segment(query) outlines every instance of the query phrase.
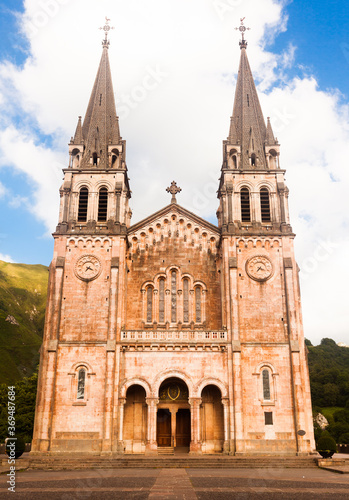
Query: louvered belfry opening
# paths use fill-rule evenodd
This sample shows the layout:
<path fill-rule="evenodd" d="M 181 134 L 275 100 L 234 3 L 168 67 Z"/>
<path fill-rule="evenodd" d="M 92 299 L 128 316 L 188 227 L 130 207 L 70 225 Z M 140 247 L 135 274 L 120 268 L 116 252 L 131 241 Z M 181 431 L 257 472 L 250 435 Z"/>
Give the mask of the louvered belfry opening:
<path fill-rule="evenodd" d="M 101 188 L 99 191 L 98 215 L 98 221 L 106 221 L 107 219 L 108 199 L 108 192 L 106 188 Z"/>
<path fill-rule="evenodd" d="M 240 193 L 241 201 L 241 221 L 244 222 L 250 222 L 251 220 L 250 199 L 250 194 L 248 189 L 246 188 L 242 188 Z"/>
<path fill-rule="evenodd" d="M 84 187 L 80 189 L 79 198 L 78 218 L 78 222 L 86 222 L 87 218 L 88 202 L 88 188 Z"/>
<path fill-rule="evenodd" d="M 261 214 L 262 223 L 263 222 L 271 222 L 270 205 L 269 192 L 267 188 L 262 188 L 260 191 Z"/>

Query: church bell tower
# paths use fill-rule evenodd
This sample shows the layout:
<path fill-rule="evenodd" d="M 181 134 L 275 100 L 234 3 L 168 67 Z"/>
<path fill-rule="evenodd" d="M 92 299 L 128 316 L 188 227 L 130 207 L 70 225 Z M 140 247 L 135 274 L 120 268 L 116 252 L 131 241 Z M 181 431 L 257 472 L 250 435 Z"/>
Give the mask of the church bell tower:
<path fill-rule="evenodd" d="M 64 181 L 60 191 L 61 200 L 58 226 L 54 235 L 54 255 L 50 268 L 49 287 L 44 339 L 41 351 L 41 360 L 33 447 L 33 451 L 110 450 L 114 416 L 112 408 L 115 386 L 115 367 L 117 363 L 116 332 L 123 322 L 124 300 L 125 275 L 126 235 L 131 217 L 129 202 L 131 195 L 128 180 L 126 162 L 126 142 L 121 138 L 115 104 L 108 52 L 109 46 L 108 33 L 110 28 L 108 18 L 104 27 L 105 35 L 100 63 L 84 120 L 79 117 L 76 131 L 69 144 L 69 167 L 64 170 Z"/>
<path fill-rule="evenodd" d="M 295 451 L 298 455 L 314 449 L 310 388 L 303 333 L 298 268 L 294 253 L 294 235 L 290 222 L 288 204 L 289 191 L 285 183 L 285 173 L 280 164 L 280 145 L 274 135 L 269 117 L 265 122 L 247 55 L 247 42 L 244 37 L 246 29 L 242 19 L 240 29 L 242 36 L 240 43 L 241 55 L 233 110 L 228 138 L 223 143 L 223 159 L 218 196 L 220 204 L 217 214 L 222 236 L 222 250 L 224 288 L 227 298 L 223 312 L 223 322 L 231 333 L 235 424 L 235 454 L 263 451 Z"/>

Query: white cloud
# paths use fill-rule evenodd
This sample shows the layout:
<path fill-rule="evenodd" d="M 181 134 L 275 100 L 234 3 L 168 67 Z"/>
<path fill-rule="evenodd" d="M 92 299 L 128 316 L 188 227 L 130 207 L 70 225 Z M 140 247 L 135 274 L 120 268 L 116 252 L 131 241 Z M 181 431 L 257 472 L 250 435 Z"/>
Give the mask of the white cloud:
<path fill-rule="evenodd" d="M 13 263 L 15 262 L 10 255 L 0 253 L 0 260 L 6 262 Z"/>
<path fill-rule="evenodd" d="M 252 28 L 248 33 L 248 54 L 254 74 L 260 83 L 259 90 L 265 116 L 271 115 L 275 133 L 281 142 L 281 166 L 287 169 L 287 179 L 290 190 L 291 222 L 297 234 L 296 243 L 298 261 L 302 268 L 308 266 L 322 240 L 338 245 L 313 271 L 302 274 L 304 314 L 307 336 L 316 342 L 326 335 L 345 341 L 347 332 L 345 290 L 349 275 L 346 269 L 340 270 L 339 263 L 348 242 L 347 198 L 349 175 L 346 160 L 349 156 L 349 126 L 348 107 L 341 104 L 338 94 L 321 91 L 311 76 L 289 80 L 287 70 L 296 59 L 296 47 L 290 45 L 283 54 L 274 54 L 265 50 L 266 42 L 288 27 L 282 1 L 272 0 L 193 0 L 103 1 L 81 0 L 25 0 L 25 17 L 19 20 L 30 39 L 31 54 L 22 68 L 4 62 L 0 67 L 0 112 L 6 106 L 7 115 L 0 120 L 1 162 L 23 172 L 33 185 L 32 212 L 45 223 L 49 232 L 53 230 L 58 218 L 59 187 L 62 177 L 56 164 L 67 165 L 67 143 L 74 132 L 78 116 L 85 112 L 100 58 L 102 33 L 97 30 L 107 12 L 116 28 L 111 35 L 110 57 L 122 135 L 127 141 L 129 175 L 133 193 L 132 204 L 135 222 L 168 203 L 170 199 L 164 189 L 175 179 L 183 189 L 178 199 L 181 204 L 214 221 L 217 204 L 216 191 L 220 169 L 222 140 L 227 136 L 234 95 L 234 85 L 239 59 L 238 35 L 233 28 L 239 25 L 239 19 L 246 16 L 246 24 Z M 158 68 L 166 74 L 156 88 L 125 112 L 125 101 L 143 81 L 150 68 Z M 38 140 L 38 132 L 53 136 L 53 143 L 49 148 Z M 24 118 L 19 125 L 13 117 L 20 111 Z M 283 86 L 272 88 L 279 77 Z"/>
<path fill-rule="evenodd" d="M 6 194 L 7 190 L 4 185 L 0 182 L 0 198 L 4 197 Z"/>

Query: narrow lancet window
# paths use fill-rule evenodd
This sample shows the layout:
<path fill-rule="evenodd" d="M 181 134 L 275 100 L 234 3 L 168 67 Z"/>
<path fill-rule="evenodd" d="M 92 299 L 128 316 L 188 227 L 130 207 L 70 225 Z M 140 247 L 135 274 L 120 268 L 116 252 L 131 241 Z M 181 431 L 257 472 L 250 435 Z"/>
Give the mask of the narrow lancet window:
<path fill-rule="evenodd" d="M 266 400 L 270 400 L 270 377 L 269 370 L 265 369 L 262 371 L 263 391 L 263 399 Z"/>
<path fill-rule="evenodd" d="M 195 292 L 195 307 L 196 319 L 196 323 L 201 323 L 202 319 L 201 302 L 201 289 L 200 287 L 196 287 Z"/>
<path fill-rule="evenodd" d="M 186 279 L 183 282 L 183 322 L 188 324 L 189 320 L 189 281 L 190 280 Z"/>
<path fill-rule="evenodd" d="M 153 292 L 151 287 L 148 287 L 147 290 L 147 322 L 150 323 L 152 322 L 152 316 L 153 298 Z"/>
<path fill-rule="evenodd" d="M 107 219 L 108 199 L 108 192 L 106 188 L 102 187 L 99 191 L 98 213 L 98 221 L 106 221 Z"/>
<path fill-rule="evenodd" d="M 81 368 L 78 373 L 78 380 L 77 395 L 77 399 L 79 400 L 83 400 L 85 397 L 85 386 L 86 372 L 84 368 Z"/>
<path fill-rule="evenodd" d="M 246 188 L 242 188 L 240 193 L 241 205 L 241 221 L 244 222 L 249 222 L 251 221 L 250 200 L 250 194 L 248 189 Z"/>
<path fill-rule="evenodd" d="M 176 271 L 172 271 L 171 276 L 171 322 L 174 323 L 177 321 L 177 282 Z"/>
<path fill-rule="evenodd" d="M 271 220 L 270 205 L 269 193 L 268 189 L 264 188 L 263 187 L 260 191 L 260 195 L 261 213 L 261 218 L 262 222 L 270 222 Z"/>
<path fill-rule="evenodd" d="M 79 198 L 78 217 L 78 221 L 81 222 L 86 222 L 87 218 L 88 200 L 88 188 L 84 187 L 80 189 Z"/>
<path fill-rule="evenodd" d="M 164 298 L 165 292 L 165 281 L 164 279 L 160 279 L 159 284 L 159 323 L 164 323 L 165 321 L 165 302 Z"/>

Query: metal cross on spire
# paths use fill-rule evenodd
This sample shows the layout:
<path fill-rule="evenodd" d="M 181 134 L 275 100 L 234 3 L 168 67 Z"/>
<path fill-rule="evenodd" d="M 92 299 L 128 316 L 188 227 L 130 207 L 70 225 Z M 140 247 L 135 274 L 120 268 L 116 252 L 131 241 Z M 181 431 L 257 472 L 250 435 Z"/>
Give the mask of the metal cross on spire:
<path fill-rule="evenodd" d="M 241 49 L 244 48 L 246 49 L 247 47 L 247 42 L 244 37 L 244 35 L 246 31 L 252 29 L 247 27 L 244 24 L 245 17 L 240 19 L 240 23 L 241 23 L 239 27 L 235 28 L 235 30 L 239 30 L 242 36 L 242 39 L 239 43 Z"/>
<path fill-rule="evenodd" d="M 166 191 L 172 195 L 171 204 L 173 203 L 177 203 L 176 197 L 175 195 L 180 192 L 181 192 L 181 188 L 177 187 L 177 185 L 175 181 L 172 181 L 171 186 L 166 189 Z"/>
<path fill-rule="evenodd" d="M 105 21 L 106 21 L 104 26 L 99 28 L 99 29 L 104 31 L 105 33 L 105 37 L 102 43 L 103 48 L 109 48 L 110 42 L 108 39 L 108 34 L 111 29 L 115 29 L 115 28 L 110 26 L 109 24 L 110 20 L 109 18 L 105 17 Z"/>

